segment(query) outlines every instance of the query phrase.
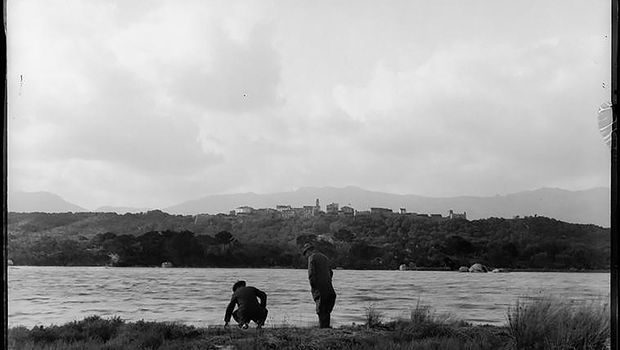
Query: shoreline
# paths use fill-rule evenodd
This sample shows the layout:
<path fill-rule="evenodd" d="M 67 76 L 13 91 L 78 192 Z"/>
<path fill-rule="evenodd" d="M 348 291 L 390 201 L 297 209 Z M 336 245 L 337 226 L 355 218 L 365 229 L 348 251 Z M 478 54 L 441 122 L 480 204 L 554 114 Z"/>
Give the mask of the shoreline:
<path fill-rule="evenodd" d="M 374 350 L 385 349 L 397 350 L 426 349 L 460 350 L 565 349 L 581 348 L 587 343 L 591 350 L 609 350 L 610 338 L 610 316 L 608 302 L 575 306 L 568 301 L 554 296 L 548 296 L 541 299 L 525 301 L 518 300 L 506 310 L 506 323 L 501 325 L 473 324 L 445 314 L 436 314 L 431 306 L 418 304 L 410 313 L 410 317 L 386 321 L 382 311 L 368 307 L 363 315 L 364 323 L 320 329 L 315 325 L 303 328 L 293 324 L 268 325 L 259 330 L 252 321 L 249 329 L 239 329 L 234 322 L 228 327 L 221 326 L 205 326 L 197 327 L 176 322 L 156 321 L 126 321 L 117 316 L 105 319 L 95 315 L 60 325 L 26 327 L 22 326 L 7 328 L 8 349 L 48 350 L 53 349 L 132 349 L 141 348 L 170 350 L 175 349 L 242 350 L 293 349 L 299 350 L 336 349 Z"/>
<path fill-rule="evenodd" d="M 48 350 L 53 349 L 117 349 L 121 350 L 142 348 L 168 350 L 174 349 L 243 350 L 290 349 L 301 350 L 334 349 L 378 350 L 388 348 L 392 350 L 431 349 L 454 350 L 501 350 L 530 349 L 549 335 L 540 333 L 541 322 L 548 322 L 548 319 L 533 320 L 532 324 L 523 326 L 507 324 L 503 325 L 473 324 L 461 321 L 442 318 L 427 314 L 412 315 L 411 320 L 401 320 L 382 322 L 379 314 L 369 314 L 366 324 L 355 324 L 321 329 L 316 326 L 274 325 L 258 329 L 253 322 L 248 329 L 241 329 L 232 323 L 230 327 L 218 326 L 205 326 L 197 327 L 173 322 L 157 321 L 145 321 L 127 322 L 117 318 L 105 319 L 95 316 L 57 326 L 27 328 L 22 326 L 8 328 L 8 349 Z M 598 338 L 593 338 L 588 334 L 578 334 L 584 331 L 577 328 L 565 328 L 554 334 L 555 330 L 551 330 L 553 338 L 566 339 L 577 339 L 573 342 L 584 344 L 579 339 L 593 339 L 598 343 L 588 349 L 609 350 L 609 336 L 597 324 L 595 328 Z M 571 331 L 577 334 L 564 334 Z"/>
<path fill-rule="evenodd" d="M 97 265 L 14 265 L 6 265 L 7 268 L 16 267 L 93 267 L 116 268 L 144 268 L 177 269 L 181 268 L 186 269 L 279 269 L 302 270 L 308 269 L 305 267 L 290 267 L 282 266 L 260 267 L 253 267 L 249 266 L 239 267 L 205 266 L 204 267 L 186 266 L 160 267 L 162 266 L 143 266 L 139 265 L 131 266 L 119 266 Z M 476 274 L 485 273 L 493 274 L 496 273 L 525 272 L 544 272 L 567 273 L 611 273 L 611 269 L 596 269 L 588 270 L 582 269 L 578 270 L 564 269 L 521 269 L 501 268 L 501 272 L 472 272 Z M 442 268 L 425 267 L 423 268 L 410 268 L 405 270 L 391 269 L 353 269 L 335 268 L 334 271 L 397 271 L 405 273 L 409 271 L 423 271 L 444 272 L 473 273 L 471 272 L 461 272 L 457 270 L 453 270 Z"/>
<path fill-rule="evenodd" d="M 256 329 L 254 324 L 244 330 L 232 325 L 227 328 L 221 326 L 194 327 L 166 322 L 129 322 L 99 319 L 94 318 L 54 327 L 34 327 L 31 331 L 20 327 L 8 329 L 9 349 L 100 349 L 134 349 L 139 348 L 162 349 L 207 349 L 211 350 L 290 349 L 345 349 L 376 350 L 383 349 L 389 344 L 393 345 L 391 349 L 410 349 L 412 345 L 436 344 L 441 349 L 462 349 L 461 345 L 472 345 L 472 338 L 483 339 L 490 347 L 478 348 L 482 350 L 491 350 L 508 349 L 513 342 L 507 327 L 463 324 L 436 324 L 418 325 L 412 328 L 409 322 L 391 322 L 372 325 L 353 325 L 322 329 L 316 326 L 302 327 L 288 325 L 274 326 L 267 326 L 262 329 Z"/>

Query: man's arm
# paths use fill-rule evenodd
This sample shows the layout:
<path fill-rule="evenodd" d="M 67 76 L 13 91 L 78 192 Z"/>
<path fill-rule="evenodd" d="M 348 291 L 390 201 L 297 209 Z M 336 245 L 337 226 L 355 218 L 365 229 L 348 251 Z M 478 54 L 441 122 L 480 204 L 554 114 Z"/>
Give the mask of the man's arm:
<path fill-rule="evenodd" d="M 315 262 L 314 255 L 313 255 L 308 258 L 308 273 L 309 281 L 312 288 L 316 285 L 316 275 L 317 271 L 316 270 L 316 266 Z"/>
<path fill-rule="evenodd" d="M 236 295 L 233 295 L 233 296 L 226 309 L 225 317 L 224 320 L 226 324 L 228 324 L 230 320 L 232 313 L 237 302 Z"/>
<path fill-rule="evenodd" d="M 257 296 L 260 300 L 260 306 L 264 308 L 266 307 L 267 301 L 267 297 L 266 293 L 256 288 L 255 287 L 255 292 Z"/>

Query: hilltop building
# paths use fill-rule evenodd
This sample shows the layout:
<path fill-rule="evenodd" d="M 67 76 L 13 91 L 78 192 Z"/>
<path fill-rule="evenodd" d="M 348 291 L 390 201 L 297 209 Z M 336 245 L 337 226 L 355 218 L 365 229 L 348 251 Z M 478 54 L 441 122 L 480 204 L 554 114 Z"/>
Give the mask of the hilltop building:
<path fill-rule="evenodd" d="M 463 219 L 467 220 L 466 216 L 466 212 L 460 213 L 456 213 L 451 209 L 450 208 L 448 218 L 451 219 Z"/>
<path fill-rule="evenodd" d="M 350 206 L 343 206 L 340 210 L 340 214 L 344 216 L 354 216 L 355 214 L 355 209 Z"/>
<path fill-rule="evenodd" d="M 331 203 L 326 206 L 326 213 L 329 214 L 338 214 L 339 206 L 339 204 L 337 203 Z"/>
<path fill-rule="evenodd" d="M 250 214 L 254 212 L 254 208 L 247 206 L 239 206 L 241 207 L 237 207 L 234 211 L 235 215 L 244 214 Z"/>
<path fill-rule="evenodd" d="M 299 209 L 302 209 L 299 211 L 301 215 L 306 216 L 304 217 L 314 216 L 318 214 L 318 212 L 316 208 L 316 206 L 302 206 L 304 207 Z"/>
<path fill-rule="evenodd" d="M 251 213 L 255 214 L 264 215 L 273 215 L 278 213 L 278 211 L 272 208 L 258 208 L 260 209 L 256 209 Z"/>
<path fill-rule="evenodd" d="M 280 212 L 290 210 L 292 210 L 292 207 L 289 205 L 277 205 L 276 208 L 276 210 Z"/>
<path fill-rule="evenodd" d="M 275 210 L 281 217 L 286 218 L 291 218 L 296 216 L 305 217 L 317 216 L 320 212 L 320 208 L 319 199 L 316 199 L 316 205 L 309 205 L 301 207 L 295 208 L 290 205 L 277 205 Z"/>

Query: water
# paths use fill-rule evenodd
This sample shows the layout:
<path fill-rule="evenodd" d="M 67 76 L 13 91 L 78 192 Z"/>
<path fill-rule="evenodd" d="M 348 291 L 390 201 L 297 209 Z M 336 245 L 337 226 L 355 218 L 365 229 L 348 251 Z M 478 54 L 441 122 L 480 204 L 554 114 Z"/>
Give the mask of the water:
<path fill-rule="evenodd" d="M 306 270 L 295 269 L 121 268 L 91 267 L 37 267 L 11 266 L 8 271 L 8 326 L 59 325 L 93 315 L 104 317 L 118 316 L 127 321 L 174 321 L 199 326 L 223 324 L 224 312 L 230 297 L 232 284 L 240 278 L 268 293 L 268 313 L 267 326 L 285 324 L 310 327 L 318 322 L 310 293 Z M 366 309 L 371 305 L 387 319 L 406 317 L 418 302 L 431 306 L 439 313 L 449 313 L 468 322 L 500 325 L 506 323 L 506 311 L 519 297 L 553 295 L 576 301 L 608 299 L 610 286 L 609 273 L 550 273 L 522 272 L 475 274 L 454 272 L 410 271 L 366 271 L 334 270 L 334 286 L 338 295 L 331 322 L 334 326 L 363 322 Z"/>

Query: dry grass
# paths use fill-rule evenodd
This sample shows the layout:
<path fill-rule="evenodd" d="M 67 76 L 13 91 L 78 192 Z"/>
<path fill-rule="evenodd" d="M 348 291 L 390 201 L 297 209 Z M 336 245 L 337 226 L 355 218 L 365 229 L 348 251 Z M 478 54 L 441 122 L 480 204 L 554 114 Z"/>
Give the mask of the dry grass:
<path fill-rule="evenodd" d="M 248 350 L 279 349 L 313 350 L 326 349 L 376 350 L 383 349 L 401 350 L 408 349 L 481 350 L 498 350 L 508 339 L 491 330 L 471 329 L 474 335 L 466 334 L 466 330 L 452 329 L 452 326 L 429 322 L 418 323 L 415 327 L 409 320 L 385 323 L 378 322 L 377 311 L 373 308 L 370 317 L 376 324 L 372 329 L 365 325 L 341 327 L 334 329 L 304 328 L 293 327 L 277 328 L 268 327 L 259 331 L 255 329 L 241 330 L 234 327 L 227 329 L 220 327 L 198 328 L 178 324 L 158 322 L 126 322 L 115 319 L 107 320 L 93 317 L 74 323 L 59 326 L 26 328 L 22 327 L 9 329 L 9 349 L 45 350 L 78 349 L 96 350 L 103 349 L 156 349 L 160 350 L 205 349 L 209 350 L 222 349 Z M 77 335 L 87 323 L 90 336 Z"/>

